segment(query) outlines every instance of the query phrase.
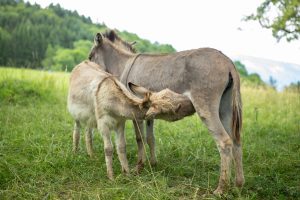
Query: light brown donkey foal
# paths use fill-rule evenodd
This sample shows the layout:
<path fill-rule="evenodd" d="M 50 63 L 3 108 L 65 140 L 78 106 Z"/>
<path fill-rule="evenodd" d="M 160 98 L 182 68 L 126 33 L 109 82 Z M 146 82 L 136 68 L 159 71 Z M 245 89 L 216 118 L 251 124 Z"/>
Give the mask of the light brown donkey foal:
<path fill-rule="evenodd" d="M 126 119 L 145 119 L 148 110 L 152 110 L 150 115 L 153 115 L 153 110 L 150 106 L 155 105 L 156 114 L 160 114 L 164 113 L 172 115 L 180 108 L 182 99 L 173 98 L 180 95 L 169 90 L 165 90 L 155 93 L 150 91 L 144 94 L 143 100 L 129 92 L 123 84 L 110 74 L 102 70 L 102 67 L 92 62 L 84 61 L 75 67 L 71 73 L 68 100 L 68 109 L 75 121 L 73 136 L 73 151 L 77 152 L 80 135 L 80 123 L 85 123 L 87 126 L 85 137 L 87 151 L 90 156 L 93 156 L 92 141 L 92 136 L 93 128 L 97 127 L 102 134 L 104 143 L 105 158 L 107 169 L 109 179 L 113 179 L 112 159 L 113 151 L 113 146 L 111 140 L 111 130 L 116 130 L 116 146 L 119 159 L 124 173 L 129 173 L 129 169 L 126 154 L 126 147 L 124 129 Z M 139 86 L 135 86 L 136 89 L 145 89 Z"/>

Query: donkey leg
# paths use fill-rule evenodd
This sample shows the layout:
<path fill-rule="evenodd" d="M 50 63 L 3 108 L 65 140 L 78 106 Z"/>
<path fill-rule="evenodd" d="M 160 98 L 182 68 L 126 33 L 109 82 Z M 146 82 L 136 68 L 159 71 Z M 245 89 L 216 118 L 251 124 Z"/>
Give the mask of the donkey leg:
<path fill-rule="evenodd" d="M 216 190 L 215 189 L 214 194 L 222 194 L 228 185 L 229 185 L 230 167 L 232 155 L 232 149 L 233 143 L 231 139 L 224 128 L 220 120 L 217 112 L 213 113 L 209 116 L 210 117 L 204 118 L 204 121 L 214 138 L 218 148 L 220 154 L 221 160 L 220 174 L 218 186 Z"/>
<path fill-rule="evenodd" d="M 204 106 L 199 106 L 201 105 L 205 105 L 203 101 L 201 104 L 201 99 L 198 99 L 198 104 L 194 102 L 194 106 L 198 114 L 202 120 L 208 128 L 214 139 L 217 145 L 220 155 L 221 159 L 220 174 L 218 186 L 216 190 L 215 189 L 214 194 L 222 194 L 225 190 L 227 186 L 229 183 L 230 167 L 232 154 L 232 149 L 233 143 L 231 139 L 222 124 L 219 117 L 219 101 L 215 101 L 218 103 L 215 103 L 211 102 L 210 105 Z"/>
<path fill-rule="evenodd" d="M 143 121 L 139 120 L 137 121 L 133 120 L 134 127 L 136 136 L 136 139 L 138 147 L 138 158 L 137 163 L 136 170 L 137 174 L 138 172 L 139 174 L 144 167 L 144 164 L 146 159 L 145 152 L 144 144 L 143 141 L 145 141 L 144 138 L 144 130 Z"/>
<path fill-rule="evenodd" d="M 224 114 L 221 113 L 221 120 L 223 125 L 227 132 L 228 134 L 229 132 L 231 139 L 232 137 L 233 145 L 232 152 L 234 160 L 235 168 L 235 183 L 237 187 L 242 187 L 244 183 L 243 162 L 242 164 L 242 143 L 241 145 L 239 141 L 238 143 L 234 137 L 233 138 L 231 127 L 231 110 L 229 113 L 229 110 L 226 114 L 222 113 Z"/>
<path fill-rule="evenodd" d="M 244 176 L 242 160 L 242 148 L 241 144 L 236 144 L 234 141 L 233 151 L 233 155 L 235 162 L 235 168 L 236 172 L 235 183 L 237 187 L 242 187 L 245 181 Z"/>
<path fill-rule="evenodd" d="M 225 129 L 232 139 L 233 141 L 233 147 L 232 151 L 234 160 L 235 168 L 235 182 L 237 187 L 242 187 L 244 183 L 244 177 L 242 159 L 242 145 L 233 137 L 231 123 L 232 125 L 232 104 L 231 106 L 232 98 L 232 90 L 230 89 L 224 93 L 221 100 L 220 107 L 220 115 L 221 121 Z"/>
<path fill-rule="evenodd" d="M 79 148 L 78 145 L 79 147 L 80 133 L 80 122 L 77 120 L 76 120 L 74 125 L 73 136 L 73 152 L 75 153 L 77 152 Z"/>
<path fill-rule="evenodd" d="M 85 135 L 85 139 L 87 152 L 90 157 L 93 157 L 93 137 L 92 139 L 93 135 L 93 128 L 87 127 L 86 130 Z"/>
<path fill-rule="evenodd" d="M 150 149 L 150 163 L 153 167 L 157 162 L 155 150 L 155 144 L 154 127 L 154 120 L 147 120 L 146 123 L 147 123 L 146 128 L 146 135 L 147 143 Z"/>
<path fill-rule="evenodd" d="M 99 119 L 98 121 L 98 127 L 100 132 L 102 133 L 104 145 L 105 158 L 107 170 L 107 174 L 109 179 L 112 180 L 114 179 L 112 164 L 113 148 L 113 144 L 112 146 L 110 131 L 108 127 L 103 124 L 99 123 Z"/>
<path fill-rule="evenodd" d="M 126 153 L 126 143 L 124 131 L 125 126 L 125 122 L 121 122 L 116 131 L 116 142 L 117 152 L 122 168 L 122 172 L 126 173 L 127 174 L 129 173 L 129 169 L 128 164 Z"/>

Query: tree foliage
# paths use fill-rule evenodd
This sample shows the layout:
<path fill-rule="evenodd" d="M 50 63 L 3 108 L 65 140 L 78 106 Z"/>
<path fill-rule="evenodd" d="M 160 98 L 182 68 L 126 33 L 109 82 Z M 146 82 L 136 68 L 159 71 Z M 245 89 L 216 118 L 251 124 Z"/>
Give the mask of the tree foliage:
<path fill-rule="evenodd" d="M 236 68 L 241 76 L 248 76 L 248 73 L 244 64 L 243 64 L 239 61 L 235 61 L 234 64 Z"/>
<path fill-rule="evenodd" d="M 47 8 L 43 9 L 37 4 L 32 5 L 21 0 L 0 0 L 0 65 L 22 67 L 56 69 L 71 69 L 74 63 L 82 61 L 78 59 L 86 59 L 90 50 L 94 36 L 98 32 L 102 32 L 108 28 L 103 24 L 94 24 L 89 17 L 81 16 L 75 11 L 70 11 L 63 8 L 59 5 L 50 4 Z M 140 52 L 174 52 L 175 50 L 171 45 L 161 45 L 157 43 L 153 44 L 147 40 L 140 39 L 137 35 L 126 32 L 121 32 L 122 38 L 129 41 L 137 41 L 137 50 Z M 87 48 L 87 44 L 91 45 Z"/>
<path fill-rule="evenodd" d="M 299 81 L 292 83 L 284 88 L 284 91 L 293 92 L 299 93 L 300 95 L 300 81 Z"/>
<path fill-rule="evenodd" d="M 87 59 L 87 55 L 92 45 L 92 42 L 87 40 L 80 40 L 75 42 L 74 42 L 73 46 L 75 47 L 73 48 L 63 48 L 58 46 L 54 47 L 50 45 L 48 47 L 46 53 L 46 57 L 42 62 L 43 65 L 45 69 L 47 69 L 55 71 L 59 71 L 63 70 L 66 71 L 70 71 L 78 64 L 82 61 L 86 59 Z"/>
<path fill-rule="evenodd" d="M 41 68 L 49 70 L 57 70 L 70 71 L 79 63 L 87 58 L 93 41 L 94 35 L 98 32 L 103 32 L 108 28 L 103 24 L 95 24 L 89 17 L 81 16 L 75 11 L 64 10 L 59 4 L 56 5 L 50 4 L 47 8 L 43 9 L 37 4 L 32 5 L 21 0 L 0 0 L 0 65 L 7 66 L 37 68 Z M 157 42 L 152 43 L 148 40 L 142 39 L 135 34 L 124 31 L 115 30 L 123 40 L 130 41 L 137 41 L 136 47 L 137 51 L 143 53 L 143 52 L 166 53 L 175 52 L 175 50 L 171 45 L 165 44 L 160 44 Z M 256 85 L 262 85 L 263 83 L 258 74 L 249 74 L 243 64 L 239 62 L 234 62 L 243 79 Z"/>
<path fill-rule="evenodd" d="M 284 38 L 288 41 L 295 40 L 299 39 L 300 33 L 300 0 L 266 0 L 257 8 L 256 13 L 246 17 L 245 20 L 254 20 L 259 22 L 262 27 L 267 28 L 272 30 L 273 35 L 278 41 Z"/>
<path fill-rule="evenodd" d="M 256 86 L 266 86 L 266 85 L 261 78 L 257 73 L 253 73 L 249 74 L 244 64 L 239 61 L 235 61 L 234 64 L 240 75 L 242 80 L 243 84 L 247 85 Z"/>

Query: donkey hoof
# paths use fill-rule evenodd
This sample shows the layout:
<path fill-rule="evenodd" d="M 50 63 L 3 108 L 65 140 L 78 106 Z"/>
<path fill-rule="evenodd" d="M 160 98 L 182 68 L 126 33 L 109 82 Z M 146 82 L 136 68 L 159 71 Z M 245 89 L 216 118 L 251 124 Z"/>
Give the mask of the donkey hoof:
<path fill-rule="evenodd" d="M 77 154 L 79 150 L 78 148 L 73 148 L 72 150 L 73 154 Z"/>
<path fill-rule="evenodd" d="M 113 174 L 109 174 L 107 175 L 109 180 L 112 181 L 114 181 L 114 177 Z"/>
<path fill-rule="evenodd" d="M 129 172 L 125 172 L 124 175 L 128 177 L 132 176 L 131 175 L 131 173 Z"/>
<path fill-rule="evenodd" d="M 144 168 L 144 164 L 142 163 L 138 163 L 136 166 L 135 170 L 135 174 L 140 174 Z"/>
<path fill-rule="evenodd" d="M 221 196 L 224 192 L 224 190 L 220 187 L 219 187 L 212 193 L 217 196 Z"/>
<path fill-rule="evenodd" d="M 88 155 L 91 159 L 95 158 L 94 153 L 88 153 Z"/>
<path fill-rule="evenodd" d="M 236 178 L 235 182 L 235 186 L 240 188 L 244 185 L 245 179 L 244 181 L 244 177 L 240 178 Z"/>
<path fill-rule="evenodd" d="M 157 164 L 157 160 L 151 160 L 150 162 L 151 166 L 156 166 Z"/>
<path fill-rule="evenodd" d="M 130 171 L 129 168 L 122 168 L 122 173 L 126 175 L 126 176 L 130 175 Z"/>

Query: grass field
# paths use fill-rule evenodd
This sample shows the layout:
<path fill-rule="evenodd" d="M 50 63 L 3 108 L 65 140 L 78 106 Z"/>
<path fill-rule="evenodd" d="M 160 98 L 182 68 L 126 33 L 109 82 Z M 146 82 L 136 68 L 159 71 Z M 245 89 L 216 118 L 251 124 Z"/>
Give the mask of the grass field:
<path fill-rule="evenodd" d="M 217 185 L 219 173 L 219 156 L 215 143 L 207 130 L 195 115 L 173 123 L 169 123 L 162 121 L 156 121 L 155 127 L 157 146 L 158 165 L 152 168 L 148 164 L 139 176 L 131 175 L 127 177 L 120 172 L 120 165 L 116 155 L 114 155 L 114 171 L 117 179 L 112 182 L 107 179 L 102 140 L 100 134 L 94 134 L 96 158 L 90 159 L 87 155 L 82 136 L 81 143 L 81 149 L 77 155 L 72 154 L 72 132 L 73 122 L 66 108 L 66 101 L 69 75 L 64 73 L 54 73 L 20 69 L 0 68 L 0 199 L 213 199 L 217 197 L 210 195 Z M 221 199 L 300 199 L 300 93 L 279 93 L 271 89 L 247 88 L 242 87 L 242 93 L 244 108 L 244 125 L 242 134 L 244 167 L 246 183 L 242 191 L 233 187 Z M 134 169 L 137 153 L 137 148 L 131 122 L 126 123 L 127 151 L 130 167 Z"/>

